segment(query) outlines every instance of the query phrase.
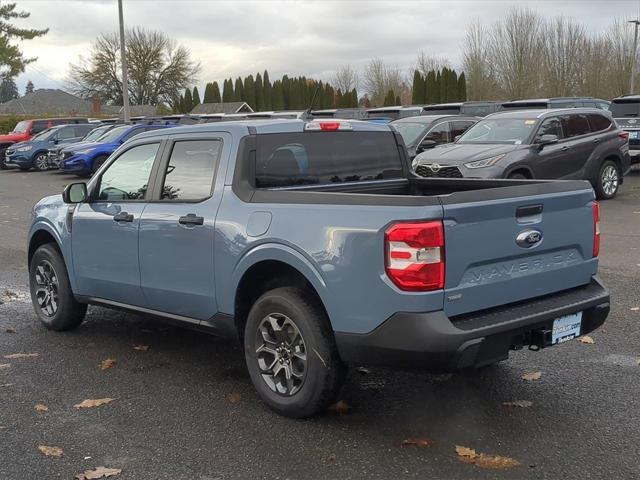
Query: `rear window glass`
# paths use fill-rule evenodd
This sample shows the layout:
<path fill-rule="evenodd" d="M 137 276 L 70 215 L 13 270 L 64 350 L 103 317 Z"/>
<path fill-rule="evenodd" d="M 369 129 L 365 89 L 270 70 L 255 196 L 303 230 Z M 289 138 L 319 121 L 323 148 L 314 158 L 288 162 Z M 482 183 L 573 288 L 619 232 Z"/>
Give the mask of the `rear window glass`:
<path fill-rule="evenodd" d="M 614 118 L 631 117 L 637 117 L 640 113 L 640 102 L 619 102 L 613 101 L 609 108 Z"/>
<path fill-rule="evenodd" d="M 315 185 L 399 178 L 403 178 L 402 163 L 393 132 L 357 132 L 309 132 L 259 135 L 258 140 L 256 162 L 256 186 L 260 188 L 283 187 L 301 185 Z"/>
<path fill-rule="evenodd" d="M 590 132 L 589 122 L 586 115 L 581 114 L 579 115 L 565 115 L 561 117 L 562 126 L 566 138 L 569 138 L 586 134 Z"/>
<path fill-rule="evenodd" d="M 590 125 L 592 131 L 600 131 L 608 129 L 611 125 L 611 120 L 603 115 L 590 114 L 592 115 L 588 115 Z"/>

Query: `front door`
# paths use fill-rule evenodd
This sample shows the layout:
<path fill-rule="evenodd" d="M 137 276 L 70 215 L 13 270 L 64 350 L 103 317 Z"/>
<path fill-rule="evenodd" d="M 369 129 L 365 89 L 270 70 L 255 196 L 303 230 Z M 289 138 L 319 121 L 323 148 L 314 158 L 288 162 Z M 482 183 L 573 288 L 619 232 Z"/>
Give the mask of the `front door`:
<path fill-rule="evenodd" d="M 199 320 L 207 320 L 217 313 L 214 278 L 214 233 L 215 215 L 222 197 L 222 188 L 214 188 L 214 181 L 223 145 L 222 138 L 176 139 L 168 143 L 160 165 L 158 199 L 150 203 L 143 212 L 140 224 L 140 263 L 142 288 L 147 308 Z"/>
<path fill-rule="evenodd" d="M 564 135 L 561 122 L 559 117 L 551 117 L 544 120 L 539 127 L 535 137 L 538 138 L 544 135 L 554 135 L 558 137 L 558 143 L 540 146 L 536 153 L 535 159 L 529 163 L 534 173 L 534 178 L 547 179 L 551 179 L 558 178 L 559 165 L 563 163 L 566 156 L 570 154 L 570 147 L 564 139 Z"/>
<path fill-rule="evenodd" d="M 115 159 L 91 188 L 91 198 L 89 202 L 78 205 L 73 215 L 72 224 L 72 257 L 78 288 L 78 294 L 132 305 L 140 306 L 144 305 L 140 282 L 140 277 L 138 253 L 138 239 L 140 220 L 147 203 L 147 193 L 154 164 L 161 142 L 134 145 L 123 152 Z"/>

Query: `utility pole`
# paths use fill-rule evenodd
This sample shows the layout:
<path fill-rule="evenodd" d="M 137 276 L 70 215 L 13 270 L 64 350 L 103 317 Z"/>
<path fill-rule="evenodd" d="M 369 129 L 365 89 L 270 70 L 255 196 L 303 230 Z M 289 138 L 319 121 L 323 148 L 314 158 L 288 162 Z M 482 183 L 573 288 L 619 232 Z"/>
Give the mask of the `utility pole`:
<path fill-rule="evenodd" d="M 119 20 L 120 45 L 121 53 L 122 77 L 123 110 L 123 119 L 125 123 L 129 123 L 130 119 L 130 109 L 128 91 L 128 72 L 126 55 L 125 44 L 125 36 L 123 16 L 122 0 L 118 0 Z M 637 24 L 636 26 L 636 34 L 637 32 Z"/>
<path fill-rule="evenodd" d="M 633 52 L 631 70 L 630 89 L 629 93 L 634 95 L 635 85 L 636 66 L 637 60 L 637 54 L 638 32 L 638 27 L 640 23 L 640 20 L 636 19 L 628 22 L 634 24 L 634 35 Z"/>

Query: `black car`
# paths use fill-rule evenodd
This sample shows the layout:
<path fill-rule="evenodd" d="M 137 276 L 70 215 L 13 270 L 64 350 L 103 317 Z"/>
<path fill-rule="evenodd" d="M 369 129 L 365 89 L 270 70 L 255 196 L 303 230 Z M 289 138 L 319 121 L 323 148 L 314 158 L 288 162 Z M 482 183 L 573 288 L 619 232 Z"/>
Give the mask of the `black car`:
<path fill-rule="evenodd" d="M 585 179 L 591 182 L 599 199 L 613 198 L 630 167 L 629 146 L 626 133 L 619 128 L 607 112 L 597 109 L 568 109 L 526 110 L 495 113 L 481 120 L 468 130 L 453 144 L 441 145 L 419 154 L 413 161 L 413 168 L 417 174 L 425 177 L 464 178 L 498 178 Z"/>
<path fill-rule="evenodd" d="M 477 122 L 480 118 L 471 116 L 449 115 L 420 115 L 422 116 L 407 117 L 392 121 L 390 124 L 394 129 L 400 133 L 406 145 L 409 158 L 412 159 L 418 154 L 437 145 L 454 142 L 455 138 L 463 134 L 466 130 Z"/>
<path fill-rule="evenodd" d="M 628 133 L 629 141 L 629 146 L 632 164 L 640 162 L 640 95 L 625 95 L 612 100 L 609 109 L 616 122 L 624 131 Z"/>

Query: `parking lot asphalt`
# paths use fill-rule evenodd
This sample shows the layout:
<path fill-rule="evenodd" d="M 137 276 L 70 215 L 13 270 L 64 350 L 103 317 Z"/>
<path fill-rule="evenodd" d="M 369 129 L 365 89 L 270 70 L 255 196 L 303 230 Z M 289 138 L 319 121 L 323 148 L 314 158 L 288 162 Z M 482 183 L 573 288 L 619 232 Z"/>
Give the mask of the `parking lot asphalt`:
<path fill-rule="evenodd" d="M 53 173 L 0 171 L 0 320 L 0 479 L 72 479 L 74 475 L 100 465 L 123 470 L 115 479 L 361 479 L 429 478 L 443 479 L 640 479 L 640 310 L 640 171 L 627 177 L 617 199 L 602 203 L 601 277 L 612 292 L 612 311 L 605 325 L 592 334 L 593 345 L 574 341 L 539 352 L 515 351 L 509 360 L 480 371 L 443 375 L 373 368 L 359 371 L 352 367 L 340 398 L 351 407 L 345 414 L 330 412 L 311 420 L 297 421 L 276 416 L 258 400 L 244 367 L 242 351 L 237 345 L 200 333 L 162 324 L 156 319 L 91 307 L 86 320 L 75 332 L 49 333 L 37 321 L 28 298 L 25 242 L 32 204 L 42 196 L 59 192 L 75 178 Z M 503 470 L 461 461 L 456 454 L 456 445 L 472 448 L 479 453 L 509 457 L 521 462 L 519 467 Z M 84 399 L 114 398 L 111 403 L 94 408 L 73 408 Z M 61 447 L 62 456 L 46 456 L 37 449 L 40 445 Z M 539 380 L 525 381 L 522 374 L 541 371 Z M 532 405 L 511 408 L 502 403 L 523 400 Z M 108 358 L 116 360 L 112 367 L 102 371 L 100 363 Z M 5 358 L 17 353 L 37 353 L 31 357 Z M 402 445 L 404 440 L 413 438 L 423 445 Z M 35 410 L 36 403 L 47 406 L 48 411 Z"/>

